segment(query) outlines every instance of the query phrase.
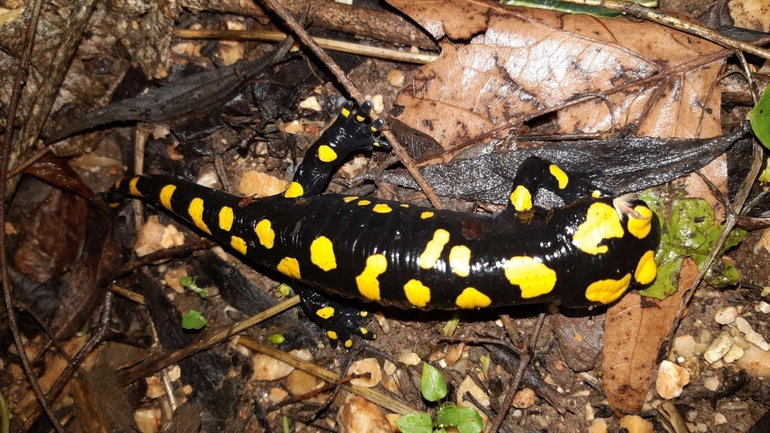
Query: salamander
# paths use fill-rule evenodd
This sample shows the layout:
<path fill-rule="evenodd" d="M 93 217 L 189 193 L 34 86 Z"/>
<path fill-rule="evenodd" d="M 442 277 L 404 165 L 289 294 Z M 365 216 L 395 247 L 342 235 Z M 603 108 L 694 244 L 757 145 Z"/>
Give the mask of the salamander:
<path fill-rule="evenodd" d="M 563 306 L 578 307 L 608 304 L 619 298 L 631 285 L 647 285 L 657 277 L 654 256 L 660 237 L 660 225 L 653 211 L 643 202 L 628 196 L 617 197 L 592 185 L 587 180 L 535 156 L 526 160 L 515 175 L 507 209 L 495 216 L 436 209 L 412 204 L 351 195 L 322 194 L 335 167 L 351 152 L 390 147 L 375 136 L 383 126 L 383 121 L 366 122 L 372 106 L 365 102 L 355 114 L 350 104 L 344 105 L 341 114 L 310 148 L 285 193 L 262 198 L 243 198 L 170 177 L 153 175 L 131 177 L 118 181 L 106 195 L 111 204 L 128 197 L 144 199 L 172 213 L 212 238 L 260 265 L 275 270 L 295 281 L 304 309 L 324 327 L 334 347 L 338 341 L 350 347 L 353 333 L 370 339 L 375 336 L 357 322 L 362 312 L 325 299 L 316 289 L 380 304 L 423 309 L 474 309 L 560 300 Z M 533 205 L 540 187 L 554 192 L 566 205 L 549 211 Z"/>

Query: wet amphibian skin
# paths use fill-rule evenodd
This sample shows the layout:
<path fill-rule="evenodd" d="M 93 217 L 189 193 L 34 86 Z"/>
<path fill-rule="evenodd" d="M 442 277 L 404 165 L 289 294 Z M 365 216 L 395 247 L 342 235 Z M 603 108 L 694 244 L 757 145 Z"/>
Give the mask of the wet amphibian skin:
<path fill-rule="evenodd" d="M 653 257 L 660 238 L 659 221 L 644 202 L 628 197 L 616 197 L 542 159 L 531 157 L 522 164 L 515 178 L 507 210 L 496 216 L 441 210 L 368 197 L 322 194 L 333 170 L 350 152 L 389 146 L 374 137 L 382 122 L 364 123 L 371 107 L 367 103 L 355 114 L 347 104 L 338 118 L 309 150 L 284 194 L 256 199 L 246 199 L 173 178 L 161 176 L 141 176 L 119 180 L 108 194 L 108 200 L 114 204 L 126 197 L 140 198 L 166 209 L 213 238 L 259 264 L 275 270 L 294 280 L 305 309 L 325 328 L 334 345 L 339 341 L 349 347 L 352 333 L 373 339 L 373 335 L 357 324 L 361 312 L 326 300 L 316 289 L 386 305 L 426 309 L 472 309 L 559 300 L 569 308 L 613 303 L 633 284 L 644 285 L 655 280 L 657 269 Z M 532 205 L 540 187 L 553 191 L 568 204 L 549 212 Z"/>

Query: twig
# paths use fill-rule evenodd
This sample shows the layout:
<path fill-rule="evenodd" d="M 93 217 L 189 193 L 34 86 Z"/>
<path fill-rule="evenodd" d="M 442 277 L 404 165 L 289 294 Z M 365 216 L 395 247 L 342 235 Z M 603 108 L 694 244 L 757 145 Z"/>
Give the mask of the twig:
<path fill-rule="evenodd" d="M 120 381 L 125 385 L 132 383 L 146 375 L 162 369 L 178 362 L 183 359 L 221 343 L 231 336 L 272 317 L 299 304 L 299 297 L 295 296 L 287 300 L 247 319 L 229 326 L 223 326 L 205 334 L 199 339 L 185 347 L 130 368 L 123 373 Z"/>
<path fill-rule="evenodd" d="M 648 8 L 634 3 L 614 0 L 562 0 L 571 3 L 602 7 L 618 11 L 651 21 L 695 35 L 702 37 L 720 45 L 750 53 L 765 59 L 770 60 L 770 51 L 760 48 L 753 44 L 729 37 L 708 28 L 690 22 L 686 22 L 658 10 Z"/>
<path fill-rule="evenodd" d="M 29 63 L 31 59 L 35 36 L 41 10 L 42 0 L 33 0 L 31 17 L 25 38 L 25 49 L 19 62 L 19 69 L 16 75 L 7 114 L 5 135 L 0 155 L 0 227 L 4 227 L 6 222 L 6 203 L 5 199 L 8 188 L 7 174 L 9 169 L 9 157 L 11 150 L 15 116 L 21 96 L 22 88 L 28 74 Z M 63 433 L 64 429 L 48 404 L 29 363 L 19 330 L 13 305 L 13 289 L 8 274 L 8 264 L 6 238 L 4 233 L 0 233 L 0 279 L 3 288 L 5 305 L 8 317 L 8 322 L 23 369 L 38 401 L 58 433 Z"/>
<path fill-rule="evenodd" d="M 420 64 L 427 64 L 437 59 L 438 55 L 433 54 L 413 53 L 371 46 L 325 38 L 312 37 L 321 48 L 341 52 L 356 54 L 371 57 Z M 175 37 L 186 39 L 216 39 L 249 40 L 276 42 L 285 40 L 287 36 L 284 32 L 248 30 L 175 30 Z"/>
<path fill-rule="evenodd" d="M 321 60 L 353 99 L 360 105 L 364 102 L 364 97 L 354 84 L 347 77 L 340 67 L 322 50 L 278 0 L 262 0 L 266 7 L 276 13 L 299 39 L 307 47 Z M 441 205 L 436 194 L 423 178 L 414 162 L 390 131 L 385 130 L 382 133 L 392 147 L 393 151 L 422 190 L 435 208 L 442 209 Z M 373 121 L 377 118 L 376 114 L 372 113 Z"/>
<path fill-rule="evenodd" d="M 512 404 L 514 398 L 523 378 L 524 373 L 528 366 L 534 352 L 537 339 L 539 335 L 547 313 L 540 313 L 534 329 L 529 339 L 527 352 L 521 357 L 519 365 L 513 380 L 502 402 L 500 411 L 492 424 L 490 424 L 486 430 L 487 433 L 493 433 L 499 430 Z"/>

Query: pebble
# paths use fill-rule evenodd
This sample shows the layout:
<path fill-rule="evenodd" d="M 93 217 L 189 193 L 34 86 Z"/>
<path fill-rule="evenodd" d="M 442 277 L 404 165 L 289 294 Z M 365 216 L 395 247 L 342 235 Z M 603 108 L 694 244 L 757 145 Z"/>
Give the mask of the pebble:
<path fill-rule="evenodd" d="M 356 361 L 352 364 L 348 370 L 347 375 L 371 373 L 368 379 L 365 376 L 351 380 L 350 383 L 354 385 L 370 388 L 379 384 L 382 379 L 382 370 L 377 359 L 373 358 L 367 358 Z"/>
<path fill-rule="evenodd" d="M 465 377 L 458 387 L 456 394 L 456 401 L 461 402 L 466 402 L 463 397 L 467 393 L 474 397 L 475 400 L 485 407 L 489 407 L 491 403 L 489 396 L 482 390 L 470 376 L 465 376 Z"/>
<path fill-rule="evenodd" d="M 597 418 L 592 421 L 588 428 L 587 433 L 608 433 L 608 427 L 605 420 L 602 418 Z"/>
<path fill-rule="evenodd" d="M 405 79 L 405 73 L 398 69 L 392 69 L 387 75 L 386 79 L 391 86 L 396 87 L 400 87 L 404 85 Z"/>
<path fill-rule="evenodd" d="M 723 425 L 727 423 L 727 420 L 725 416 L 721 413 L 718 412 L 714 414 L 714 425 Z"/>
<path fill-rule="evenodd" d="M 770 313 L 770 304 L 764 301 L 760 301 L 756 306 L 756 311 L 761 312 L 766 314 Z"/>
<path fill-rule="evenodd" d="M 316 96 L 312 96 L 300 102 L 299 107 L 305 109 L 313 111 L 318 112 L 322 111 L 322 108 Z"/>
<path fill-rule="evenodd" d="M 310 374 L 300 370 L 294 370 L 286 377 L 286 385 L 288 392 L 294 396 L 297 396 L 307 394 L 322 386 L 324 382 Z"/>
<path fill-rule="evenodd" d="M 716 391 L 719 387 L 720 383 L 719 379 L 715 376 L 708 376 L 703 379 L 703 386 L 708 389 L 712 391 Z"/>
<path fill-rule="evenodd" d="M 161 425 L 161 412 L 160 408 L 148 408 L 146 409 L 140 409 L 134 412 L 134 420 L 138 429 L 142 433 L 154 433 L 158 431 Z"/>
<path fill-rule="evenodd" d="M 730 307 L 725 307 L 717 311 L 714 318 L 716 322 L 722 325 L 726 325 L 734 322 L 738 314 L 737 309 L 733 306 L 728 306 Z"/>
<path fill-rule="evenodd" d="M 281 388 L 277 387 L 272 387 L 268 392 L 268 398 L 271 403 L 275 404 L 279 403 L 288 397 L 288 392 Z"/>
<path fill-rule="evenodd" d="M 420 358 L 416 353 L 412 352 L 402 352 L 398 357 L 398 361 L 406 365 L 411 365 L 411 366 L 420 364 L 422 362 Z"/>
<path fill-rule="evenodd" d="M 721 332 L 714 340 L 705 352 L 704 355 L 704 359 L 710 364 L 711 364 L 719 360 L 729 351 L 733 344 L 733 341 L 728 332 Z"/>
<path fill-rule="evenodd" d="M 517 408 L 524 409 L 528 408 L 534 405 L 536 397 L 534 391 L 530 388 L 524 388 L 516 392 L 512 404 L 512 406 Z"/>
<path fill-rule="evenodd" d="M 737 360 L 735 364 L 746 371 L 750 376 L 757 377 L 770 378 L 770 352 L 764 351 L 752 345 L 744 351 L 744 355 L 739 359 Z"/>
<path fill-rule="evenodd" d="M 145 223 L 139 230 L 137 236 L 137 240 L 134 246 L 134 251 L 139 258 L 165 248 L 182 245 L 184 244 L 184 234 L 180 232 L 172 225 L 166 226 L 160 223 L 157 216 L 153 215 L 147 219 Z"/>
<path fill-rule="evenodd" d="M 728 352 L 724 355 L 723 360 L 725 362 L 730 363 L 734 362 L 742 357 L 744 353 L 744 349 L 737 345 L 733 345 Z"/>
<path fill-rule="evenodd" d="M 338 431 L 341 433 L 392 433 L 394 429 L 385 414 L 374 404 L 357 395 L 349 394 L 340 408 L 337 414 Z"/>
<path fill-rule="evenodd" d="M 620 426 L 628 431 L 628 433 L 653 433 L 653 425 L 648 421 L 636 415 L 629 415 L 624 417 L 620 421 Z"/>
<path fill-rule="evenodd" d="M 286 181 L 267 174 L 252 170 L 244 173 L 239 184 L 238 191 L 245 196 L 254 197 L 264 197 L 278 194 L 284 191 L 288 185 Z"/>
<path fill-rule="evenodd" d="M 735 321 L 736 326 L 740 332 L 744 333 L 744 338 L 750 343 L 758 347 L 764 351 L 770 350 L 770 344 L 767 343 L 761 335 L 752 329 L 750 324 L 744 318 L 738 317 Z"/>
<path fill-rule="evenodd" d="M 667 360 L 663 360 L 660 365 L 656 381 L 656 391 L 663 399 L 672 399 L 680 396 L 684 387 L 690 382 L 690 375 L 687 370 Z"/>
<path fill-rule="evenodd" d="M 695 348 L 697 343 L 692 335 L 685 335 L 676 337 L 673 347 L 673 351 L 678 355 L 686 358 L 692 356 L 695 352 Z"/>
<path fill-rule="evenodd" d="M 391 375 L 395 372 L 397 368 L 395 364 L 390 361 L 386 359 L 383 365 L 383 369 L 386 374 L 387 375 Z"/>

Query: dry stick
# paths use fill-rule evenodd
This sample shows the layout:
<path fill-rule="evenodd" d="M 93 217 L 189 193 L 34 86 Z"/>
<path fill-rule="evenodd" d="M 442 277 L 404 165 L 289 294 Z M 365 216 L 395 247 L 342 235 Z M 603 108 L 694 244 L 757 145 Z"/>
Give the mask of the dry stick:
<path fill-rule="evenodd" d="M 613 0 L 562 0 L 571 3 L 602 7 L 622 12 L 651 21 L 695 35 L 699 36 L 721 45 L 753 54 L 762 58 L 770 60 L 770 51 L 760 48 L 753 44 L 728 37 L 720 33 L 705 27 L 690 22 L 686 22 L 660 11 L 644 7 L 633 3 Z"/>
<path fill-rule="evenodd" d="M 389 49 L 319 37 L 312 37 L 321 48 L 341 52 L 349 53 L 390 60 L 421 64 L 427 64 L 437 59 L 438 55 L 432 54 L 414 53 Z M 278 42 L 286 40 L 287 36 L 284 32 L 270 31 L 244 30 L 210 30 L 176 30 L 174 34 L 176 38 L 191 39 L 220 39 L 243 40 L 253 40 L 273 42 Z"/>
<path fill-rule="evenodd" d="M 25 38 L 25 48 L 19 63 L 19 69 L 16 75 L 7 114 L 5 135 L 0 155 L 0 227 L 4 227 L 6 220 L 6 205 L 5 198 L 8 184 L 7 175 L 9 168 L 8 160 L 11 148 L 16 113 L 21 96 L 23 84 L 26 80 L 33 47 L 42 4 L 42 0 L 33 0 L 31 17 Z M 21 338 L 13 306 L 13 289 L 8 274 L 8 267 L 6 239 L 4 233 L 0 233 L 0 280 L 2 284 L 4 295 L 4 300 L 8 317 L 8 322 L 23 369 L 38 401 L 58 433 L 63 433 L 64 429 L 48 404 L 31 367 Z"/>
<path fill-rule="evenodd" d="M 107 292 L 103 305 L 102 317 L 99 323 L 97 330 L 89 340 L 73 357 L 51 387 L 47 394 L 47 398 L 52 401 L 56 400 L 72 376 L 78 368 L 95 347 L 103 340 L 110 323 L 113 299 L 114 297 L 113 293 Z M 25 422 L 22 431 L 26 431 L 30 429 L 40 416 L 40 409 L 39 406 Z M 64 351 L 60 354 L 64 355 Z"/>
<path fill-rule="evenodd" d="M 535 348 L 536 342 L 544 322 L 546 315 L 545 313 L 540 313 L 532 334 L 528 343 L 528 349 L 526 353 L 520 357 L 520 362 L 517 371 L 501 405 L 500 411 L 492 424 L 490 424 L 486 430 L 487 433 L 493 433 L 498 431 L 507 415 L 508 411 L 511 407 L 514 398 L 523 378 L 524 373 L 528 366 Z"/>
<path fill-rule="evenodd" d="M 278 0 L 262 0 L 266 7 L 276 13 L 299 39 L 307 47 L 321 60 L 353 99 L 360 105 L 364 102 L 364 97 L 356 87 L 347 77 L 344 72 L 315 42 Z M 430 186 L 425 182 L 416 165 L 390 131 L 383 131 L 382 133 L 392 147 L 393 151 L 423 191 L 433 206 L 438 209 L 442 208 L 437 196 Z M 371 114 L 373 121 L 377 118 L 376 113 Z"/>
<path fill-rule="evenodd" d="M 183 348 L 164 355 L 150 361 L 139 364 L 124 371 L 120 379 L 123 385 L 127 385 L 141 378 L 178 362 L 183 359 L 221 343 L 231 336 L 295 306 L 299 304 L 299 296 L 295 296 L 283 302 L 235 324 L 218 328 L 206 333 L 193 343 Z"/>

